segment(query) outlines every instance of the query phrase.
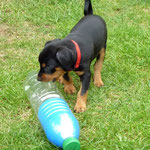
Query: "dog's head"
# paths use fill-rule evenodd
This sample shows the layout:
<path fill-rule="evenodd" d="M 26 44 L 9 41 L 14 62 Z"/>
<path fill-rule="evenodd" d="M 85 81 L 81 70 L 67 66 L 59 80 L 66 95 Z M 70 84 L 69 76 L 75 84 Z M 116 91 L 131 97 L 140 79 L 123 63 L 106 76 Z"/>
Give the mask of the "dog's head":
<path fill-rule="evenodd" d="M 73 61 L 72 63 L 73 57 L 73 51 L 69 49 L 65 46 L 61 46 L 55 42 L 51 41 L 46 43 L 44 48 L 40 54 L 39 56 L 40 70 L 38 74 L 38 80 L 41 81 L 47 82 L 48 81 L 53 81 L 57 80 L 61 76 L 68 70 L 71 68 Z"/>

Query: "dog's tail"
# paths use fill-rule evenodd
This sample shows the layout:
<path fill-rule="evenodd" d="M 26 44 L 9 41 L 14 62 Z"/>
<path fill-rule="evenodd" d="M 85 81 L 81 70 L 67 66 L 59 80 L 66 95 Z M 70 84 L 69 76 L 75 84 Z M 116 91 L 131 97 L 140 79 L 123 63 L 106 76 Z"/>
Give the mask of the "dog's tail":
<path fill-rule="evenodd" d="M 84 13 L 85 17 L 87 15 L 93 14 L 92 6 L 91 1 L 91 0 L 85 0 L 84 11 Z"/>

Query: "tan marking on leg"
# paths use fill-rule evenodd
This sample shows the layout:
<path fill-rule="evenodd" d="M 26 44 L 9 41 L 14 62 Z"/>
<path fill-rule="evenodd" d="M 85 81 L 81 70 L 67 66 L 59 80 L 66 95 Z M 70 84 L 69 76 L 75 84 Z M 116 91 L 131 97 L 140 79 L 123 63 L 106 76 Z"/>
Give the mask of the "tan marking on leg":
<path fill-rule="evenodd" d="M 63 84 L 63 79 L 64 81 L 63 75 L 59 77 L 58 82 L 62 84 Z"/>
<path fill-rule="evenodd" d="M 78 92 L 76 104 L 74 108 L 75 112 L 78 113 L 86 111 L 86 107 L 87 99 L 88 91 L 83 95 L 81 95 L 82 85 L 81 86 L 79 92 Z"/>
<path fill-rule="evenodd" d="M 101 72 L 104 59 L 105 54 L 105 50 L 103 47 L 100 52 L 100 57 L 96 62 L 94 68 L 94 85 L 98 87 L 103 86 L 104 86 L 104 84 L 101 78 Z"/>
<path fill-rule="evenodd" d="M 64 91 L 69 94 L 72 94 L 76 92 L 76 88 L 74 86 L 73 81 L 69 73 L 68 72 L 69 80 L 70 81 L 65 80 L 62 75 L 59 80 L 59 81 L 64 84 Z"/>
<path fill-rule="evenodd" d="M 80 76 L 84 74 L 84 72 L 82 71 L 75 71 L 76 74 Z"/>

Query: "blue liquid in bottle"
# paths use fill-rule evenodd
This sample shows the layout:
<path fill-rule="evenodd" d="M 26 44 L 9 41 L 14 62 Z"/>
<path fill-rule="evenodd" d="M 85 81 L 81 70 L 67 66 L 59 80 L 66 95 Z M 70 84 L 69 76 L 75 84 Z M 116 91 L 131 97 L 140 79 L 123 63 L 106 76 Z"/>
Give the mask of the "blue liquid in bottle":
<path fill-rule="evenodd" d="M 79 124 L 77 120 L 71 111 L 68 105 L 65 101 L 63 97 L 58 90 L 53 82 L 41 82 L 37 81 L 37 73 L 35 72 L 31 72 L 28 76 L 25 83 L 25 90 L 32 106 L 34 110 L 37 115 L 40 122 L 49 141 L 53 144 L 65 150 L 80 150 L 80 144 L 78 140 L 80 131 Z"/>

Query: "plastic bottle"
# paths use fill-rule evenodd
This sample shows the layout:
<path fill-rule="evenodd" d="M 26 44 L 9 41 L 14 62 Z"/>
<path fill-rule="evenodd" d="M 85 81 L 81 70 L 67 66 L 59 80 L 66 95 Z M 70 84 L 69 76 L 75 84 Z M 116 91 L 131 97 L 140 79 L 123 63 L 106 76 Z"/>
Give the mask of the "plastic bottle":
<path fill-rule="evenodd" d="M 80 150 L 80 144 L 78 140 L 80 131 L 78 122 L 77 120 L 71 111 L 67 103 L 65 102 L 63 97 L 57 89 L 54 83 L 52 82 L 43 82 L 37 81 L 37 73 L 35 72 L 30 72 L 25 82 L 25 91 L 35 112 L 36 113 L 41 124 L 49 141 L 53 144 L 65 150 Z"/>

